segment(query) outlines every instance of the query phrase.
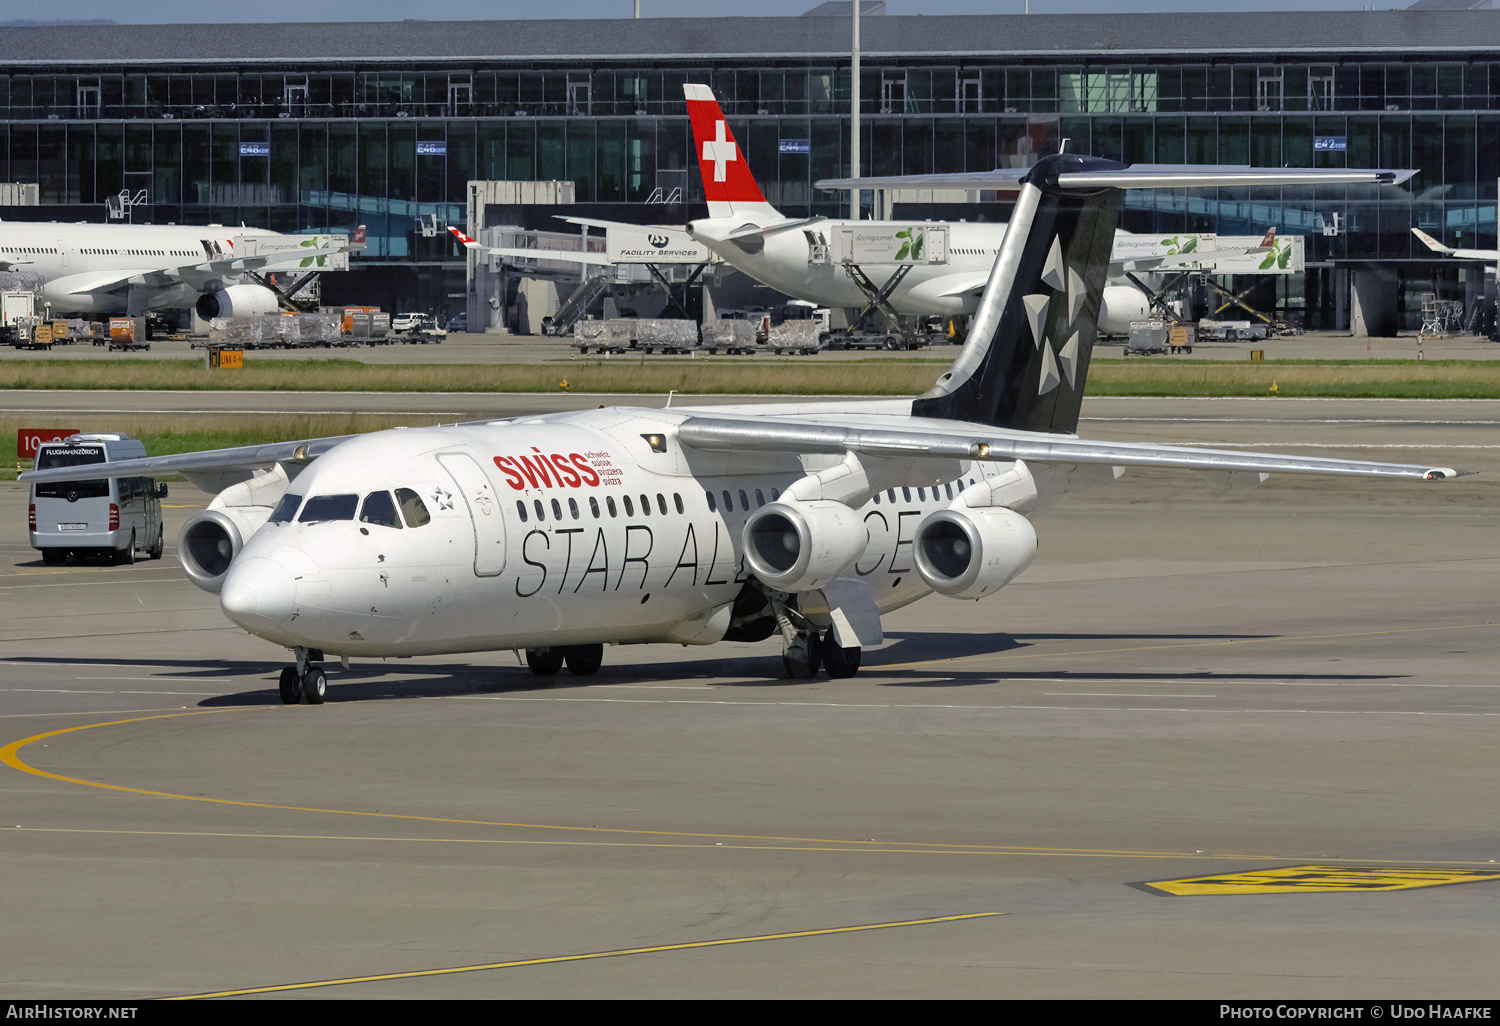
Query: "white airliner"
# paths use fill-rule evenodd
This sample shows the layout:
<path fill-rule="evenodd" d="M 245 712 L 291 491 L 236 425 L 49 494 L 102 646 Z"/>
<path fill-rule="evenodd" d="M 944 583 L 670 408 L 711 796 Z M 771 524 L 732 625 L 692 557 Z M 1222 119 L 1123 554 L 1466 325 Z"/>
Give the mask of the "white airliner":
<path fill-rule="evenodd" d="M 1491 262 L 1500 262 L 1500 250 L 1488 250 L 1453 248 L 1444 245 L 1429 235 L 1416 228 L 1411 228 L 1412 233 L 1432 251 L 1460 259 L 1481 260 Z"/>
<path fill-rule="evenodd" d="M 277 294 L 269 288 L 241 280 L 247 272 L 324 267 L 330 256 L 363 244 L 362 229 L 353 239 L 340 235 L 288 235 L 254 228 L 97 224 L 70 224 L 0 221 L 0 271 L 23 271 L 42 278 L 44 297 L 58 313 L 141 315 L 155 309 L 195 307 L 204 319 L 277 313 Z"/>
<path fill-rule="evenodd" d="M 990 173 L 977 188 L 1019 190 L 1013 218 L 962 350 L 930 391 L 916 399 L 708 408 L 611 408 L 244 447 L 25 473 L 28 482 L 179 472 L 218 496 L 181 531 L 178 554 L 192 581 L 218 597 L 228 619 L 294 653 L 279 682 L 283 701 L 324 701 L 324 659 L 522 650 L 535 673 L 594 673 L 607 644 L 706 644 L 782 637 L 785 669 L 793 677 L 853 675 L 864 650 L 882 642 L 881 616 L 933 592 L 956 600 L 991 597 L 1029 565 L 1037 546 L 1033 519 L 1069 490 L 1110 481 L 1128 466 L 1200 470 L 1221 491 L 1280 471 L 1427 480 L 1456 476 L 1449 468 L 1078 439 L 1075 433 L 1123 189 L 1395 182 L 1410 173 L 1382 171 L 1128 167 L 1076 154 L 1046 156 L 1028 171 Z"/>
<path fill-rule="evenodd" d="M 1005 222 L 883 222 L 816 217 L 789 219 L 766 201 L 708 85 L 686 84 L 684 90 L 710 217 L 690 222 L 686 232 L 722 261 L 789 296 L 828 307 L 863 307 L 869 299 L 842 258 L 845 245 L 859 247 L 861 238 L 886 243 L 903 231 L 910 242 L 904 250 L 892 246 L 886 257 L 852 261 L 878 290 L 906 263 L 910 268 L 885 298 L 897 313 L 951 316 L 973 314 L 1006 232 Z M 1205 267 L 1217 256 L 1241 256 L 1270 248 L 1275 229 L 1256 247 L 1181 253 L 1155 235 L 1136 235 L 1118 230 L 1110 274 L 1117 277 L 1127 272 L 1151 273 Z M 1130 323 L 1150 317 L 1149 297 L 1131 285 L 1105 285 L 1099 317 L 1100 334 L 1127 335 Z M 485 247 L 456 229 L 449 229 L 465 247 L 513 259 L 546 259 L 587 264 L 610 264 L 606 253 Z M 586 218 L 561 217 L 570 223 L 603 228 L 637 226 Z M 670 226 L 649 226 L 676 237 L 683 229 Z"/>

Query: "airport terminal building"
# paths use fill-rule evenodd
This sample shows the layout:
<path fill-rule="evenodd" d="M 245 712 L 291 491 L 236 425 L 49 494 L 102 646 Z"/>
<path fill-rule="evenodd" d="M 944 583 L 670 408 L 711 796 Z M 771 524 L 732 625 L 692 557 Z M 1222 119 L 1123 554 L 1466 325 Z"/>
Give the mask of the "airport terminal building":
<path fill-rule="evenodd" d="M 118 211 L 138 222 L 241 224 L 286 231 L 367 228 L 369 245 L 354 271 L 324 285 L 334 300 L 379 302 L 388 309 L 455 312 L 463 308 L 465 258 L 441 226 L 465 224 L 468 181 L 573 181 L 576 213 L 649 223 L 677 223 L 704 214 L 681 85 L 710 83 L 770 201 L 790 215 L 847 212 L 847 199 L 812 188 L 812 182 L 849 173 L 850 27 L 847 3 L 801 17 L 316 24 L 5 27 L 0 33 L 0 183 L 36 183 L 35 206 L 0 206 L 3 219 L 101 221 L 123 191 L 135 202 Z M 864 174 L 936 173 L 1024 166 L 1059 146 L 1127 162 L 1420 168 L 1407 186 L 1130 194 L 1124 227 L 1137 231 L 1261 234 L 1268 227 L 1307 236 L 1308 273 L 1272 283 L 1257 304 L 1312 329 L 1347 327 L 1351 281 L 1389 296 L 1391 324 L 1415 330 L 1421 292 L 1472 300 L 1482 281 L 1478 265 L 1444 262 L 1411 237 L 1413 225 L 1453 245 L 1494 249 L 1500 156 L 1500 11 L 1436 9 L 1256 14 L 867 16 L 862 21 L 861 126 Z M 898 205 L 900 216 L 1003 220 L 1006 206 L 995 202 Z M 551 207 L 506 213 L 534 228 L 556 228 Z"/>

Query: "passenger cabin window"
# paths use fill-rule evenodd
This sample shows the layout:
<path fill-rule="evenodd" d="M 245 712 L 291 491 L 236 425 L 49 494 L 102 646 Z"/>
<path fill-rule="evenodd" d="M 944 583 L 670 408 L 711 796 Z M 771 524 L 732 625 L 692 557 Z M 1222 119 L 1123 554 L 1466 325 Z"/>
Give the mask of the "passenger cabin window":
<path fill-rule="evenodd" d="M 423 526 L 429 523 L 431 519 L 429 512 L 419 495 L 413 490 L 405 488 L 398 488 L 395 492 L 395 497 L 407 527 L 412 528 Z"/>
<path fill-rule="evenodd" d="M 353 520 L 360 496 L 352 494 L 338 494 L 335 495 L 316 496 L 307 500 L 298 519 L 302 523 L 313 523 L 346 520 Z"/>
<path fill-rule="evenodd" d="M 302 496 L 286 493 L 282 497 L 268 519 L 268 523 L 285 523 L 293 520 L 302 500 Z"/>
<path fill-rule="evenodd" d="M 389 492 L 385 491 L 371 492 L 365 497 L 359 518 L 360 522 L 401 529 L 401 522 L 398 516 L 396 506 Z"/>
<path fill-rule="evenodd" d="M 516 506 L 519 518 L 522 523 L 528 522 L 528 512 L 524 500 L 516 500 Z"/>
<path fill-rule="evenodd" d="M 706 491 L 705 494 L 708 508 L 711 513 L 716 512 L 716 504 L 714 496 L 711 491 Z"/>

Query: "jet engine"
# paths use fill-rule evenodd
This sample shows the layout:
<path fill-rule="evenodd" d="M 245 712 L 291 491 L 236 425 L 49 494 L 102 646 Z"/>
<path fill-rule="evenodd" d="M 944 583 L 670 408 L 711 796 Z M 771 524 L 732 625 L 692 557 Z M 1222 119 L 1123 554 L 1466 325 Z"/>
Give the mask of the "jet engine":
<path fill-rule="evenodd" d="M 778 591 L 803 592 L 821 589 L 859 559 L 868 543 L 868 532 L 857 512 L 842 503 L 829 500 L 816 500 L 804 502 L 776 502 L 757 510 L 745 523 L 742 539 L 746 564 L 762 583 Z"/>
<path fill-rule="evenodd" d="M 260 285 L 242 284 L 203 293 L 197 300 L 195 308 L 198 316 L 206 320 L 217 318 L 254 316 L 278 313 L 279 308 L 276 293 Z"/>
<path fill-rule="evenodd" d="M 1128 286 L 1108 286 L 1103 289 L 1097 325 L 1098 335 L 1128 336 L 1131 322 L 1149 319 L 1151 315 L 1149 298 L 1138 289 Z"/>
<path fill-rule="evenodd" d="M 267 507 L 225 507 L 205 509 L 192 517 L 185 523 L 179 537 L 178 546 L 179 558 L 185 571 L 194 585 L 207 592 L 216 593 L 220 591 L 225 573 L 248 539 L 263 525 L 270 511 Z"/>
<path fill-rule="evenodd" d="M 977 599 L 993 593 L 1011 581 L 1031 563 L 1037 547 L 1037 536 L 1030 522 L 1020 514 L 1003 506 L 971 509 L 944 509 L 931 514 L 919 525 L 913 543 L 918 573 L 926 584 L 936 592 L 954 598 Z"/>

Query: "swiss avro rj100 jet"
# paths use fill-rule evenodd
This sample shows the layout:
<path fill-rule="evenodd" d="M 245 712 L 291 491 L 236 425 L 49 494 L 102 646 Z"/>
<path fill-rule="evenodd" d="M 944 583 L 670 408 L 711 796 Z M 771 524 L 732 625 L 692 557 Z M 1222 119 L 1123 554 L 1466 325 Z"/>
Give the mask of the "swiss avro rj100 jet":
<path fill-rule="evenodd" d="M 1075 433 L 1123 189 L 1396 182 L 1408 175 L 1376 171 L 1140 167 L 1067 154 L 1047 157 L 1026 172 L 993 172 L 974 187 L 1018 189 L 1015 211 L 966 342 L 949 370 L 919 399 L 692 409 L 609 408 L 138 459 L 85 468 L 89 477 L 181 473 L 219 495 L 181 531 L 178 555 L 195 585 L 215 594 L 230 620 L 294 653 L 279 682 L 285 702 L 325 700 L 324 658 L 423 655 L 517 649 L 538 674 L 596 672 L 606 643 L 753 641 L 779 634 L 789 675 L 847 677 L 858 671 L 862 651 L 882 642 L 881 617 L 930 593 L 961 601 L 991 597 L 1030 565 L 1038 540 L 1032 521 L 1071 489 L 1108 481 L 1130 466 L 1199 470 L 1221 489 L 1277 471 L 1430 480 L 1455 476 L 1454 469 L 1079 439 Z M 30 471 L 25 480 L 69 480 L 81 470 Z"/>

